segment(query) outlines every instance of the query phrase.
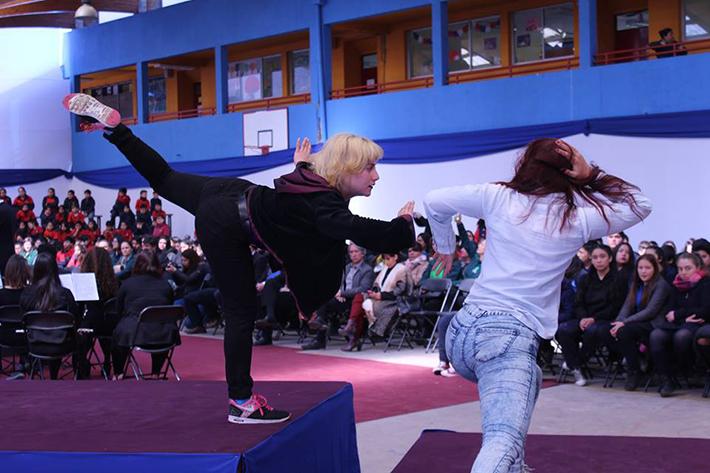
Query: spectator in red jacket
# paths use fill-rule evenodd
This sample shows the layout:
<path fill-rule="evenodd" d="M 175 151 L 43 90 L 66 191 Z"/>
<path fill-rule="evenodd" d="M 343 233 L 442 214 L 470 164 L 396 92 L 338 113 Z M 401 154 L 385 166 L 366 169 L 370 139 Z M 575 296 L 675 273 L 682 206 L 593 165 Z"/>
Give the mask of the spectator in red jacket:
<path fill-rule="evenodd" d="M 62 250 L 58 251 L 56 255 L 56 259 L 57 263 L 60 267 L 64 267 L 68 262 L 73 254 L 74 250 L 74 241 L 70 238 L 66 238 L 63 242 Z"/>
<path fill-rule="evenodd" d="M 122 213 L 124 206 L 130 206 L 130 198 L 127 194 L 127 188 L 123 187 L 118 190 L 118 194 L 115 202 L 111 210 L 110 215 L 110 221 L 115 224 L 115 219 Z"/>
<path fill-rule="evenodd" d="M 155 208 L 152 212 L 151 214 L 152 218 L 155 222 L 158 216 L 162 216 L 165 221 L 166 217 L 166 212 L 162 210 L 162 208 L 161 204 L 156 203 Z"/>
<path fill-rule="evenodd" d="M 60 232 L 56 230 L 53 222 L 49 221 L 46 225 L 46 227 L 44 231 L 44 237 L 48 239 L 49 240 L 59 241 L 61 240 L 61 236 Z"/>
<path fill-rule="evenodd" d="M 114 238 L 116 234 L 116 230 L 113 222 L 109 220 L 109 221 L 106 222 L 105 229 L 102 235 L 107 241 L 111 242 Z"/>
<path fill-rule="evenodd" d="M 59 204 L 59 200 L 56 195 L 54 188 L 50 187 L 47 192 L 47 195 L 43 198 L 42 203 L 42 207 L 43 211 L 49 208 L 52 214 L 56 212 Z"/>
<path fill-rule="evenodd" d="M 83 224 L 85 220 L 85 216 L 83 212 L 81 212 L 78 205 L 74 205 L 71 210 L 67 217 L 67 223 L 73 225 L 77 223 L 81 223 Z"/>
<path fill-rule="evenodd" d="M 54 216 L 54 219 L 56 224 L 60 224 L 66 222 L 67 215 L 65 207 L 63 205 L 59 205 L 57 209 L 57 211 Z"/>
<path fill-rule="evenodd" d="M 30 236 L 34 239 L 35 239 L 43 234 L 43 228 L 37 224 L 35 220 L 31 220 L 27 222 L 27 226 L 29 235 Z"/>
<path fill-rule="evenodd" d="M 87 224 L 85 228 L 79 234 L 80 238 L 86 237 L 91 247 L 101 235 L 101 233 L 96 223 L 93 219 L 89 219 Z"/>
<path fill-rule="evenodd" d="M 157 215 L 153 228 L 152 235 L 155 239 L 163 237 L 169 238 L 170 234 L 170 230 L 169 226 L 165 223 L 163 215 Z"/>
<path fill-rule="evenodd" d="M 128 226 L 127 222 L 123 220 L 123 223 L 122 221 L 118 230 L 116 230 L 115 234 L 121 237 L 123 241 L 127 241 L 130 242 L 133 238 L 133 232 Z"/>
<path fill-rule="evenodd" d="M 29 206 L 29 210 L 34 210 L 34 204 L 33 200 L 26 192 L 25 187 L 18 187 L 18 196 L 14 199 L 13 204 L 18 210 L 22 208 L 25 203 Z"/>
<path fill-rule="evenodd" d="M 17 211 L 16 218 L 18 222 L 24 222 L 26 223 L 30 221 L 36 221 L 36 217 L 33 211 L 29 209 L 29 204 L 25 202 L 25 203 L 21 205 L 21 210 Z"/>
<path fill-rule="evenodd" d="M 143 208 L 150 209 L 151 205 L 149 200 L 147 198 L 147 191 L 145 190 L 141 190 L 138 198 L 135 205 L 136 213 L 138 213 L 142 207 Z"/>

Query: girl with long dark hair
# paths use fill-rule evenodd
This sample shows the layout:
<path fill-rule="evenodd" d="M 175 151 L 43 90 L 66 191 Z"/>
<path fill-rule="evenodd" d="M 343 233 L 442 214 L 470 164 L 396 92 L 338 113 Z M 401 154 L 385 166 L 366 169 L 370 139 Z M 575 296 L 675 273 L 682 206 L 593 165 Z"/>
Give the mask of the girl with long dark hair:
<path fill-rule="evenodd" d="M 288 279 L 288 286 L 300 313 L 308 317 L 337 293 L 343 274 L 342 256 L 345 251 L 345 240 L 349 239 L 375 252 L 397 252 L 410 246 L 414 242 L 413 202 L 406 203 L 396 218 L 388 222 L 363 218 L 352 214 L 348 208 L 349 200 L 356 196 L 369 196 L 379 177 L 375 167 L 383 152 L 382 148 L 371 140 L 351 134 L 341 134 L 331 137 L 316 154 L 311 154 L 309 140 L 297 141 L 294 171 L 275 180 L 275 188 L 260 186 L 239 178 L 214 178 L 177 172 L 154 150 L 132 134 L 130 129 L 120 124 L 120 113 L 84 94 L 70 94 L 65 99 L 64 106 L 74 113 L 89 116 L 108 129 L 104 136 L 122 152 L 136 169 L 160 195 L 195 215 L 196 232 L 222 298 L 225 323 L 224 348 L 229 401 L 228 421 L 235 423 L 270 423 L 286 421 L 291 415 L 287 412 L 273 409 L 263 397 L 252 393 L 251 363 L 252 337 L 257 310 L 255 279 L 250 243 L 268 251 L 281 266 Z"/>
<path fill-rule="evenodd" d="M 456 241 L 450 219 L 459 212 L 474 218 L 484 218 L 489 229 L 485 264 L 463 307 L 452 320 L 446 338 L 447 354 L 458 374 L 477 383 L 481 399 L 483 445 L 471 471 L 475 473 L 499 473 L 523 470 L 524 443 L 533 409 L 540 389 L 542 375 L 536 361 L 540 340 L 551 338 L 556 332 L 562 278 L 569 261 L 585 242 L 625 229 L 639 222 L 650 213 L 650 203 L 636 187 L 589 164 L 575 148 L 561 140 L 545 138 L 531 142 L 516 164 L 515 175 L 511 181 L 449 188 L 429 192 L 425 200 L 425 207 L 438 250 L 437 259 L 445 273 L 452 264 Z"/>
<path fill-rule="evenodd" d="M 48 312 L 55 311 L 66 311 L 72 313 L 78 322 L 80 315 L 80 310 L 70 290 L 63 287 L 60 282 L 57 263 L 54 256 L 49 253 L 43 252 L 38 254 L 33 268 L 32 283 L 23 293 L 20 300 L 20 306 L 23 312 L 36 311 Z M 49 362 L 50 379 L 57 379 L 60 366 L 60 360 L 54 360 Z"/>

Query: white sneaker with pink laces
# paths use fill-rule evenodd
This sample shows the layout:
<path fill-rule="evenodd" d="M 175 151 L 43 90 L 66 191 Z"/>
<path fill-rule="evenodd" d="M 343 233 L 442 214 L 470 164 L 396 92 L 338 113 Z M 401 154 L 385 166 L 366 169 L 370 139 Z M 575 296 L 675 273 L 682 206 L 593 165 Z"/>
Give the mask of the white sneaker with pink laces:
<path fill-rule="evenodd" d="M 80 93 L 72 93 L 64 97 L 63 104 L 66 109 L 75 114 L 92 118 L 104 127 L 108 127 L 112 128 L 117 126 L 121 121 L 120 113 L 116 110 L 103 104 L 93 97 L 89 95 Z"/>
<path fill-rule="evenodd" d="M 238 403 L 236 400 L 230 399 L 229 406 L 228 422 L 232 423 L 247 424 L 264 424 L 284 422 L 290 418 L 290 413 L 274 409 L 270 406 L 264 397 L 253 393 L 250 398 L 243 403 Z"/>

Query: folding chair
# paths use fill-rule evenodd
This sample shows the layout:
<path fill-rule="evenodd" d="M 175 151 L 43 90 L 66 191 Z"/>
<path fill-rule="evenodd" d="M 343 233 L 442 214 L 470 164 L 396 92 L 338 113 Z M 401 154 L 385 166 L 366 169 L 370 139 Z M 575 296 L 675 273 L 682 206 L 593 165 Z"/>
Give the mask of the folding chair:
<path fill-rule="evenodd" d="M 116 298 L 111 298 L 104 303 L 103 310 L 103 319 L 102 326 L 91 329 L 79 329 L 80 333 L 82 331 L 92 338 L 89 343 L 88 361 L 91 368 L 98 366 L 105 380 L 109 380 L 110 370 L 110 364 L 104 351 L 104 359 L 101 359 L 96 349 L 96 342 L 98 341 L 102 348 L 107 346 L 110 354 L 110 348 L 112 344 L 112 334 L 110 328 L 116 325 L 120 316 L 118 313 L 116 305 Z"/>
<path fill-rule="evenodd" d="M 144 380 L 153 375 L 145 375 L 142 371 L 132 351 L 141 351 L 150 354 L 165 354 L 166 358 L 160 370 L 153 379 L 162 379 L 167 380 L 168 371 L 171 369 L 177 381 L 181 379 L 172 362 L 172 357 L 176 346 L 180 343 L 179 332 L 180 324 L 185 315 L 184 307 L 180 306 L 150 306 L 143 309 L 138 317 L 138 322 L 133 337 L 124 369 L 124 374 L 130 364 L 135 380 Z M 150 330 L 151 324 L 153 327 L 164 324 L 171 324 L 176 326 L 175 335 L 172 340 L 166 340 L 165 343 L 149 344 L 136 344 L 135 342 L 140 334 Z M 163 372 L 163 366 L 166 368 Z"/>
<path fill-rule="evenodd" d="M 61 363 L 68 357 L 74 354 L 76 347 L 76 322 L 73 314 L 65 311 L 44 312 L 38 311 L 26 312 L 22 319 L 28 342 L 28 352 L 31 362 L 29 378 L 33 380 L 35 373 L 39 374 L 40 379 L 44 379 L 43 370 L 43 361 L 56 361 Z M 76 371 L 72 364 L 72 371 L 76 380 Z"/>
<path fill-rule="evenodd" d="M 454 292 L 449 304 L 448 311 L 451 312 L 453 311 L 458 298 L 461 294 L 465 298 L 468 294 L 475 283 L 475 279 L 469 278 L 460 281 L 456 287 L 456 291 Z M 438 315 L 434 324 L 433 330 L 428 342 L 425 353 L 431 349 L 432 352 L 436 350 L 439 341 L 438 332 L 438 326 L 444 313 L 442 310 Z"/>
<path fill-rule="evenodd" d="M 404 314 L 398 314 L 395 318 L 393 325 L 384 350 L 386 352 L 390 346 L 396 346 L 399 351 L 405 342 L 409 348 L 413 348 L 412 342 L 416 342 L 418 339 L 427 340 L 420 335 L 424 328 L 424 322 L 429 323 L 433 328 L 430 318 L 439 317 L 446 305 L 449 296 L 451 292 L 452 282 L 450 279 L 425 279 L 420 287 L 419 302 L 421 309 Z M 438 310 L 431 310 L 425 308 L 439 300 L 441 298 L 441 303 Z M 398 342 L 394 340 L 397 336 L 399 338 Z"/>
<path fill-rule="evenodd" d="M 18 361 L 18 356 L 26 355 L 28 353 L 27 346 L 27 340 L 22 322 L 22 312 L 19 306 L 0 306 L 0 348 L 3 358 L 0 362 L 0 372 L 7 375 L 13 374 Z M 5 357 L 11 354 L 12 357 L 5 366 L 1 364 Z"/>

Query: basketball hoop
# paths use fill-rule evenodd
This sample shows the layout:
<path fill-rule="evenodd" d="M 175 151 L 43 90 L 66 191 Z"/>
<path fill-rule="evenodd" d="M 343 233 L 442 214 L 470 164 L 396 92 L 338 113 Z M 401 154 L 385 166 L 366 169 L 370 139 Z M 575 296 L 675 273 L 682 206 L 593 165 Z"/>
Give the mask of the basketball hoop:
<path fill-rule="evenodd" d="M 258 154 L 265 155 L 269 153 L 272 146 L 270 145 L 252 146 L 254 145 L 245 145 L 244 148 L 246 149 L 253 150 L 256 152 L 254 153 L 249 153 L 253 155 Z"/>

